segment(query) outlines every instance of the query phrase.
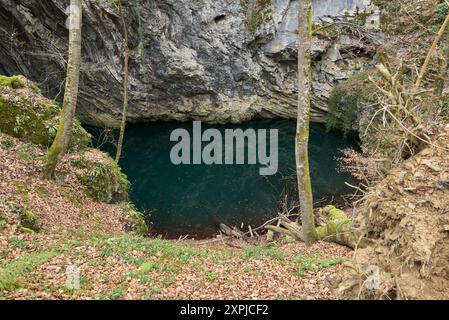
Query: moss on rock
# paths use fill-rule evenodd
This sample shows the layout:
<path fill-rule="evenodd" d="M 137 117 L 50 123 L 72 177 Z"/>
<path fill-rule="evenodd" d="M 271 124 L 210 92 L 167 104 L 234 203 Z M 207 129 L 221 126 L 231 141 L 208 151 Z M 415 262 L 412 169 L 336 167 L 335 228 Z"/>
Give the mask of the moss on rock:
<path fill-rule="evenodd" d="M 329 99 L 328 116 L 327 114 L 326 125 L 327 130 L 333 130 L 335 129 L 341 131 L 346 135 L 352 131 L 358 131 L 358 124 L 356 123 L 359 106 L 365 103 L 369 103 L 373 101 L 373 97 L 370 96 L 373 91 L 371 82 L 368 79 L 368 74 L 365 72 L 361 72 L 353 77 L 338 84 L 333 90 Z"/>
<path fill-rule="evenodd" d="M 150 231 L 144 215 L 144 214 L 139 211 L 132 203 L 126 203 L 124 209 L 128 216 L 128 220 L 126 224 L 126 227 L 131 231 L 137 234 L 142 236 L 146 236 L 148 235 Z"/>
<path fill-rule="evenodd" d="M 85 186 L 88 194 L 97 201 L 109 203 L 117 203 L 127 201 L 130 183 L 125 175 L 115 161 L 106 154 L 99 151 L 91 150 L 83 154 L 78 158 L 72 160 L 72 164 L 75 168 L 79 169 L 76 174 L 77 179 Z"/>
<path fill-rule="evenodd" d="M 18 224 L 21 230 L 26 233 L 39 232 L 41 229 L 41 224 L 38 217 L 32 210 L 25 206 L 19 205 L 10 201 L 7 205 L 9 207 L 10 211 L 16 214 L 18 219 Z"/>
<path fill-rule="evenodd" d="M 270 15 L 272 0 L 241 0 L 240 3 L 246 14 L 246 26 L 250 32 L 255 33 L 258 28 L 264 23 L 270 19 L 271 19 L 271 15 Z"/>
<path fill-rule="evenodd" d="M 326 215 L 326 224 L 322 226 L 316 228 L 317 231 L 321 239 L 322 239 L 330 235 L 334 236 L 342 229 L 346 229 L 347 225 L 349 225 L 353 222 L 348 217 L 345 212 L 335 207 L 335 206 L 330 205 L 320 209 L 320 215 Z"/>
<path fill-rule="evenodd" d="M 323 240 L 354 248 L 358 245 L 361 246 L 365 246 L 366 242 L 365 240 L 358 231 L 353 229 L 352 224 L 352 219 L 349 218 L 345 212 L 331 205 L 330 205 L 318 210 L 321 217 L 325 222 L 325 224 L 315 229 L 318 234 L 320 239 Z"/>
<path fill-rule="evenodd" d="M 0 76 L 0 131 L 15 137 L 27 140 L 34 143 L 47 146 L 52 143 L 56 135 L 61 108 L 58 104 L 42 96 L 39 92 L 36 85 L 22 76 L 16 76 L 10 77 Z M 70 146 L 70 150 L 80 150 L 87 147 L 92 137 L 82 127 L 79 121 L 75 121 Z"/>
<path fill-rule="evenodd" d="M 41 227 L 37 216 L 34 212 L 27 208 L 23 208 L 20 212 L 20 217 L 19 215 L 20 220 L 20 224 L 23 230 L 26 231 L 30 230 L 36 232 L 40 231 Z"/>
<path fill-rule="evenodd" d="M 25 77 L 18 75 L 20 76 L 5 77 L 7 76 L 0 75 L 0 86 L 6 86 L 10 87 L 14 89 L 24 88 L 25 86 L 26 78 L 23 78 Z"/>

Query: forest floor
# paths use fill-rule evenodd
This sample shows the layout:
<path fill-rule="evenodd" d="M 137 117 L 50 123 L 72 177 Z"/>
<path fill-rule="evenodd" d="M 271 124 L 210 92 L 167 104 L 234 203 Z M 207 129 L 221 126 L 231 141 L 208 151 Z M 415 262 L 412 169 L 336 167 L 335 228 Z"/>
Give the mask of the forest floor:
<path fill-rule="evenodd" d="M 58 180 L 54 183 L 42 179 L 42 158 L 45 150 L 0 133 L 0 259 L 0 299 L 335 299 L 326 282 L 339 271 L 349 250 L 337 245 L 321 242 L 310 247 L 297 243 L 254 246 L 244 243 L 234 243 L 232 247 L 220 241 L 205 244 L 193 241 L 179 242 L 147 238 L 125 232 L 126 212 L 124 205 L 97 203 L 86 195 L 81 184 L 69 173 L 74 170 L 66 160 L 61 167 Z M 72 265 L 80 268 L 79 289 L 67 287 L 67 268 Z M 35 232 L 21 225 L 24 214 L 37 219 L 41 231 Z"/>

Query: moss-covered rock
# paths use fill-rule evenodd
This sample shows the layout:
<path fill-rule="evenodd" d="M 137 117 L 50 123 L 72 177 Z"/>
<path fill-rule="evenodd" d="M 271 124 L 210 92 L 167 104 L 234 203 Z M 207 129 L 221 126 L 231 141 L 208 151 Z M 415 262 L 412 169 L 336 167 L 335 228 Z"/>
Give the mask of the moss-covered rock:
<path fill-rule="evenodd" d="M 109 203 L 117 203 L 127 201 L 130 184 L 125 174 L 123 174 L 120 168 L 114 160 L 106 154 L 97 150 L 89 150 L 75 159 L 71 160 L 73 166 L 78 169 L 76 173 L 77 178 L 86 188 L 88 195 L 97 201 Z"/>
<path fill-rule="evenodd" d="M 367 72 L 361 72 L 353 77 L 340 83 L 333 89 L 329 100 L 328 113 L 326 121 L 326 127 L 329 131 L 335 129 L 341 131 L 345 134 L 359 130 L 359 123 L 357 123 L 359 109 L 361 105 L 373 102 L 372 94 L 374 91 L 372 83 L 368 80 L 368 76 Z"/>
<path fill-rule="evenodd" d="M 255 33 L 258 28 L 267 21 L 271 18 L 271 6 L 272 0 L 241 0 L 240 2 L 242 7 L 246 13 L 246 26 L 250 32 Z"/>
<path fill-rule="evenodd" d="M 345 212 L 335 207 L 335 206 L 330 205 L 320 209 L 320 216 L 326 216 L 326 224 L 322 226 L 315 228 L 320 238 L 322 239 L 330 235 L 334 236 L 343 229 L 345 230 L 349 227 L 352 222 L 352 220 L 347 216 Z"/>
<path fill-rule="evenodd" d="M 124 207 L 124 211 L 127 213 L 128 217 L 126 224 L 125 224 L 128 229 L 133 232 L 137 234 L 142 236 L 146 236 L 149 234 L 150 230 L 146 221 L 144 214 L 139 211 L 132 203 L 126 203 Z"/>
<path fill-rule="evenodd" d="M 18 224 L 21 230 L 26 233 L 39 232 L 41 229 L 41 224 L 38 217 L 32 210 L 25 206 L 22 206 L 12 202 L 8 202 L 7 206 L 9 210 L 17 215 Z"/>
<path fill-rule="evenodd" d="M 352 219 L 349 218 L 345 212 L 331 205 L 329 205 L 319 210 L 319 215 L 325 222 L 325 224 L 316 228 L 316 232 L 321 240 L 337 243 L 352 248 L 358 246 L 362 247 L 366 245 L 366 238 L 361 237 L 361 233 L 353 228 L 352 223 Z"/>
<path fill-rule="evenodd" d="M 23 78 L 25 77 L 18 75 L 20 76 L 5 77 L 7 76 L 0 75 L 0 86 L 6 86 L 10 87 L 14 89 L 24 88 L 25 86 L 26 78 Z"/>
<path fill-rule="evenodd" d="M 37 216 L 34 212 L 27 208 L 23 208 L 20 212 L 20 217 L 19 215 L 20 220 L 20 224 L 22 228 L 23 231 L 27 232 L 32 231 L 32 232 L 36 232 L 40 231 L 41 227 Z"/>
<path fill-rule="evenodd" d="M 27 140 L 34 143 L 47 146 L 51 144 L 56 136 L 61 108 L 57 103 L 47 99 L 40 94 L 36 85 L 22 76 L 16 76 L 10 77 L 0 76 L 0 131 L 15 137 Z M 70 150 L 80 150 L 88 146 L 92 137 L 82 127 L 79 121 L 75 121 L 70 146 Z"/>

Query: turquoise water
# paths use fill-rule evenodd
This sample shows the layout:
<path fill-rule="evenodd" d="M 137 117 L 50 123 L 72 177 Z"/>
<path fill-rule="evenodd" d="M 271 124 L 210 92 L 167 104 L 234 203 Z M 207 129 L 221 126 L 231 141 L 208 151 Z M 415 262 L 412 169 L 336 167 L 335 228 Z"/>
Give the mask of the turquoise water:
<path fill-rule="evenodd" d="M 220 129 L 224 137 L 224 129 L 246 128 L 263 129 L 279 129 L 279 172 L 272 176 L 259 176 L 260 165 L 173 165 L 170 160 L 170 151 L 177 142 L 170 142 L 170 134 L 174 129 L 184 128 L 192 132 L 192 123 L 154 123 L 127 126 L 123 155 L 121 166 L 132 183 L 131 199 L 137 207 L 148 215 L 154 232 L 170 238 L 188 234 L 195 237 L 205 237 L 216 233 L 218 224 L 223 223 L 233 226 L 240 226 L 241 222 L 256 226 L 277 214 L 281 195 L 288 195 L 289 201 L 296 201 L 295 160 L 294 156 L 295 122 L 290 120 L 268 120 L 264 119 L 237 125 L 202 125 L 203 129 L 212 128 Z M 352 179 L 346 174 L 337 172 L 335 158 L 341 154 L 339 150 L 349 146 L 356 147 L 356 143 L 337 133 L 326 133 L 322 126 L 313 125 L 311 129 L 310 146 L 310 155 L 311 171 L 315 200 L 325 197 L 334 197 L 350 192 L 344 182 Z M 115 153 L 112 148 L 106 147 L 107 151 Z"/>

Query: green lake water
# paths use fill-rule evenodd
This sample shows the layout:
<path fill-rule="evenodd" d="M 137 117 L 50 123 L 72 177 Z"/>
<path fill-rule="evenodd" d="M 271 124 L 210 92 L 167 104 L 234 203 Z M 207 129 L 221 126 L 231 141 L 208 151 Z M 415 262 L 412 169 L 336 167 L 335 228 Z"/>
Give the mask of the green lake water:
<path fill-rule="evenodd" d="M 166 123 L 162 122 L 128 126 L 126 131 L 123 158 L 120 164 L 132 184 L 131 199 L 139 209 L 148 215 L 154 232 L 170 238 L 188 234 L 193 237 L 204 237 L 212 235 L 217 232 L 219 222 L 232 226 L 240 226 L 242 222 L 256 226 L 277 214 L 281 196 L 287 194 L 289 201 L 296 201 L 295 160 L 295 121 L 279 119 L 270 120 L 260 119 L 243 124 L 235 125 L 202 125 L 203 129 L 216 128 L 224 133 L 224 129 L 279 129 L 279 169 L 277 174 L 272 176 L 259 176 L 260 165 L 173 165 L 170 160 L 170 152 L 176 142 L 170 142 L 170 134 L 174 129 L 184 128 L 192 132 L 192 123 Z M 351 191 L 344 182 L 353 180 L 347 174 L 338 172 L 336 157 L 341 155 L 340 150 L 346 147 L 357 147 L 355 141 L 345 138 L 339 133 L 327 133 L 321 125 L 312 125 L 310 140 L 310 156 L 311 172 L 315 201 L 325 197 L 337 197 Z M 115 155 L 114 149 L 107 145 L 103 149 Z"/>

